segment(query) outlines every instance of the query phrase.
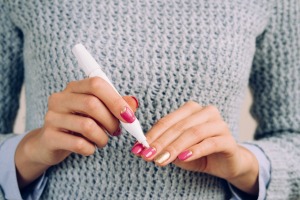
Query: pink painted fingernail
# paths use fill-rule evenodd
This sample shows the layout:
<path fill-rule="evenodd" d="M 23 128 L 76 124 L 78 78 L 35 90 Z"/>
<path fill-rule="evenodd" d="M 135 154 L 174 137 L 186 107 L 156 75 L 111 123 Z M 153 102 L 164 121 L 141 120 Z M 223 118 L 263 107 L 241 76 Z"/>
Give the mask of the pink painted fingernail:
<path fill-rule="evenodd" d="M 136 118 L 132 110 L 130 109 L 126 106 L 125 106 L 123 110 L 122 109 L 120 116 L 121 114 L 121 116 L 126 122 L 130 123 L 134 122 Z"/>
<path fill-rule="evenodd" d="M 136 155 L 140 155 L 140 154 L 144 148 L 142 144 L 138 143 L 136 143 L 133 147 L 131 151 L 132 153 Z"/>
<path fill-rule="evenodd" d="M 120 127 L 111 135 L 116 136 L 122 135 L 121 134 L 121 127 Z"/>
<path fill-rule="evenodd" d="M 184 151 L 178 155 L 178 159 L 183 161 L 187 159 L 192 156 L 192 151 L 188 150 L 186 150 Z"/>
<path fill-rule="evenodd" d="M 139 102 L 135 96 L 130 96 L 135 100 L 136 104 L 136 108 L 139 108 Z"/>
<path fill-rule="evenodd" d="M 156 153 L 156 149 L 152 147 L 150 147 L 148 148 L 143 150 L 141 154 L 143 156 L 146 158 L 148 158 L 155 154 Z"/>

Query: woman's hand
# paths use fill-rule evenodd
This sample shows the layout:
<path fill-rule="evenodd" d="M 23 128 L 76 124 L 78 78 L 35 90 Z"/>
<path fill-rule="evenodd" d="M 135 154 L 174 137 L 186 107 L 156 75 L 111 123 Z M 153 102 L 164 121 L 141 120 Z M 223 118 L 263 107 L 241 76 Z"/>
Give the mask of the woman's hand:
<path fill-rule="evenodd" d="M 147 134 L 147 140 L 150 144 L 150 148 L 144 149 L 141 144 L 135 144 L 132 150 L 133 153 L 140 156 L 147 161 L 153 161 L 159 166 L 166 166 L 172 162 L 179 167 L 187 170 L 199 172 L 204 172 L 227 180 L 238 188 L 250 194 L 257 195 L 258 191 L 258 163 L 254 155 L 249 151 L 236 143 L 235 139 L 233 138 L 227 125 L 223 120 L 217 108 L 213 106 L 202 107 L 197 103 L 190 101 L 178 109 L 159 120 L 151 129 Z"/>
<path fill-rule="evenodd" d="M 107 82 L 100 78 L 91 78 L 72 82 L 61 92 L 52 94 L 49 98 L 48 105 L 48 111 L 46 114 L 44 124 L 42 128 L 34 130 L 26 135 L 17 148 L 15 158 L 16 166 L 18 173 L 19 186 L 22 188 L 30 183 L 41 175 L 48 167 L 58 164 L 73 152 L 86 156 L 93 154 L 96 146 L 100 148 L 104 147 L 108 141 L 108 133 L 113 136 L 118 136 L 121 132 L 118 119 L 124 122 L 130 122 L 134 116 L 134 112 L 138 105 L 136 99 L 128 96 L 123 98 L 118 94 L 114 90 Z"/>

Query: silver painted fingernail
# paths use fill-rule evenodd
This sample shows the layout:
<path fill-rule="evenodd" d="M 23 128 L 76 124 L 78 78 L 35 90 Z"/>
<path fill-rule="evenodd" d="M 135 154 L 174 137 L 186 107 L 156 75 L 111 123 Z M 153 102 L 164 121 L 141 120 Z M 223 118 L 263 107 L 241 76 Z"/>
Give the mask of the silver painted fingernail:
<path fill-rule="evenodd" d="M 155 159 L 154 161 L 159 164 L 161 164 L 170 158 L 171 154 L 169 152 L 165 152 L 161 154 L 156 158 Z"/>

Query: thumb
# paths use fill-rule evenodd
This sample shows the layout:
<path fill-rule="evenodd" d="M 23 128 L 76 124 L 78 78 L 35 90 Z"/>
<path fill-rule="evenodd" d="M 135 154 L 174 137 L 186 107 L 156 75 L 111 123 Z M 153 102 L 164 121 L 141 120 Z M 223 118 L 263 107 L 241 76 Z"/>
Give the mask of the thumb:
<path fill-rule="evenodd" d="M 135 111 L 136 113 L 136 111 L 139 106 L 139 104 L 137 98 L 133 96 L 123 96 L 123 98 L 128 104 L 134 113 Z"/>

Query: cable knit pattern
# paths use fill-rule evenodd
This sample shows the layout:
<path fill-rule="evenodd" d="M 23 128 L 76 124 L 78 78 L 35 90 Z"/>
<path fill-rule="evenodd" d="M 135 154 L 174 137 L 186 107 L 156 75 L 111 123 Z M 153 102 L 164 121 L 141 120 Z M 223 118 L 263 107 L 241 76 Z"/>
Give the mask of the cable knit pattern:
<path fill-rule="evenodd" d="M 68 82 L 84 78 L 84 74 L 78 67 L 70 49 L 78 42 L 83 43 L 103 68 L 121 94 L 135 94 L 140 102 L 140 108 L 137 113 L 145 132 L 159 119 L 189 100 L 194 100 L 203 105 L 213 104 L 218 107 L 234 136 L 238 135 L 239 112 L 249 80 L 255 99 L 252 111 L 259 124 L 255 143 L 266 153 L 272 164 L 272 175 L 267 194 L 267 199 L 299 199 L 300 169 L 298 165 L 300 161 L 300 43 L 300 15 L 299 0 L 245 0 L 183 0 L 163 1 L 105 0 L 68 1 L 0 0 L 1 9 L 0 48 L 0 129 L 3 134 L 11 132 L 14 118 L 18 105 L 19 92 L 22 81 L 24 65 L 27 109 L 26 129 L 30 130 L 42 126 L 44 114 L 47 110 L 47 100 L 50 95 L 63 89 Z M 118 138 L 112 138 L 107 146 L 88 158 L 73 154 L 62 163 L 49 169 L 47 173 L 48 182 L 41 199 L 229 199 L 230 193 L 225 181 L 209 175 L 182 170 L 172 165 L 161 168 L 137 158 L 129 153 L 134 139 L 125 132 Z M 0 142 L 11 135 L 0 137 Z"/>

